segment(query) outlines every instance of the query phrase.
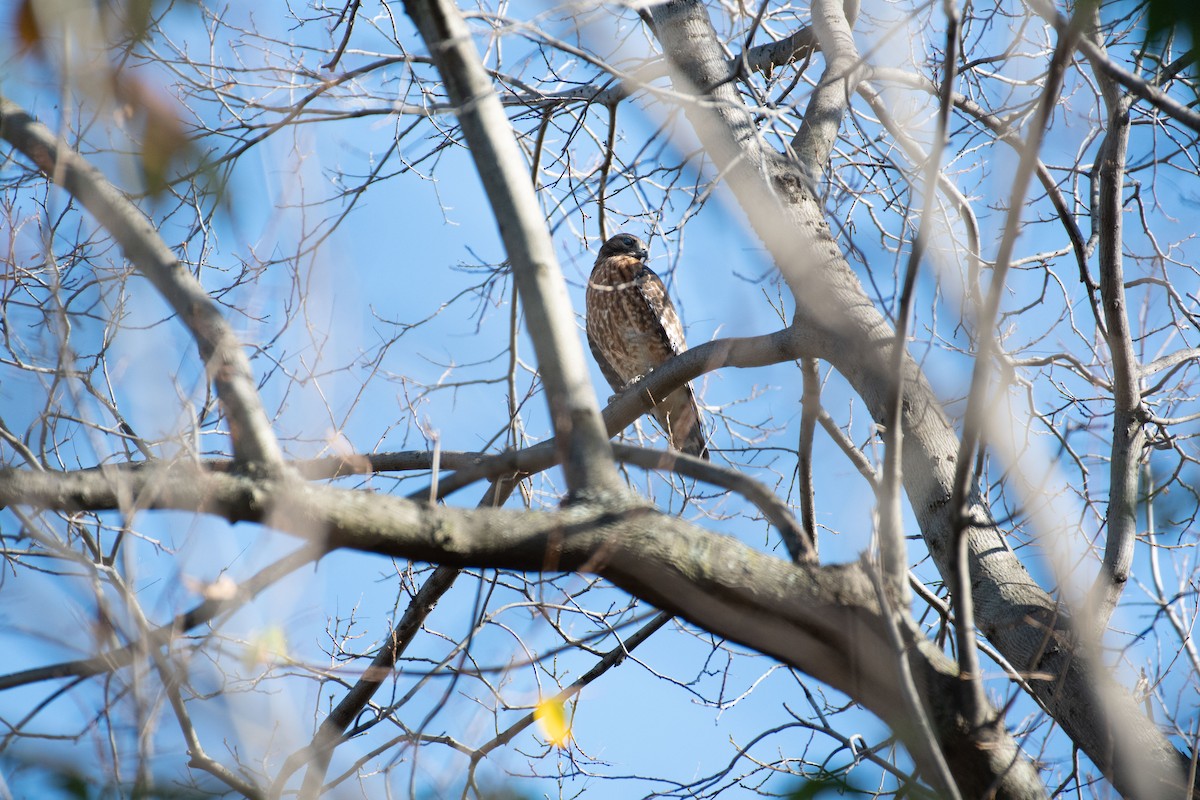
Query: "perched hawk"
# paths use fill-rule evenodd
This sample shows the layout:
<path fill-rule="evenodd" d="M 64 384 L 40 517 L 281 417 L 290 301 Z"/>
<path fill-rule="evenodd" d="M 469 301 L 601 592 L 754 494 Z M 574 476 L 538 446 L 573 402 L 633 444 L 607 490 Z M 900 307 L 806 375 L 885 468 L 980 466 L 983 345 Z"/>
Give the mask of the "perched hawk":
<path fill-rule="evenodd" d="M 604 243 L 600 250 L 588 283 L 586 294 L 586 328 L 590 348 L 604 376 L 615 391 L 619 392 L 671 358 L 687 349 L 680 320 L 662 281 L 644 262 L 648 255 L 647 247 L 638 237 L 628 234 L 617 234 Z M 666 432 L 674 449 L 707 459 L 708 455 L 700 414 L 691 386 L 685 385 L 671 393 L 653 408 L 654 416 Z"/>

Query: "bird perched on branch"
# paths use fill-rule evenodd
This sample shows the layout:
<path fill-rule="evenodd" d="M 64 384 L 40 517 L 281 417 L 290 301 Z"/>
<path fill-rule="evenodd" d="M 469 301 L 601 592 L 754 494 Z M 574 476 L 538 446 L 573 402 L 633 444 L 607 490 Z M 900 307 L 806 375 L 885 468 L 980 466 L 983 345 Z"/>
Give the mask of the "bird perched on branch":
<path fill-rule="evenodd" d="M 648 253 L 645 243 L 636 236 L 620 233 L 607 240 L 600 249 L 586 290 L 586 328 L 590 348 L 605 378 L 616 392 L 620 392 L 687 348 L 680 319 L 662 281 L 645 263 Z M 709 459 L 701 416 L 690 384 L 685 384 L 654 405 L 653 414 L 666 433 L 674 450 Z"/>

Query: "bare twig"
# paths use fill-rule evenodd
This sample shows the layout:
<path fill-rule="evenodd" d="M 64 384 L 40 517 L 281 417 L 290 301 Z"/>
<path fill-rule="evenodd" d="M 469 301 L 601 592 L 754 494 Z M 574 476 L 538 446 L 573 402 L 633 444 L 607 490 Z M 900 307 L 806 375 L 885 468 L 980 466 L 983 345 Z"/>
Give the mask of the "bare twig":
<path fill-rule="evenodd" d="M 181 634 L 245 604 L 276 583 L 287 574 L 319 557 L 321 549 L 312 547 L 305 547 L 266 567 L 238 585 L 233 596 L 207 599 L 187 612 L 178 615 L 169 623 L 147 631 L 143 639 L 93 657 L 54 664 L 0 676 L 0 691 L 37 682 L 72 676 L 84 677 L 112 672 L 129 665 L 150 649 L 160 647 Z"/>
<path fill-rule="evenodd" d="M 802 411 L 798 447 L 799 492 L 803 527 L 810 538 L 810 545 L 814 558 L 819 550 L 815 517 L 815 493 L 813 481 L 813 448 L 816 423 L 822 412 L 820 401 L 820 379 L 818 362 L 814 359 L 801 359 L 802 387 Z"/>
<path fill-rule="evenodd" d="M 609 651 L 590 669 L 551 698 L 551 702 L 564 703 L 577 694 L 586 686 L 613 668 L 620 665 L 632 651 L 672 619 L 672 615 L 664 612 L 659 614 Z M 535 721 L 534 713 L 530 712 L 508 727 L 498 735 L 472 752 L 468 770 L 472 778 L 479 762 L 497 748 L 506 745 Z"/>

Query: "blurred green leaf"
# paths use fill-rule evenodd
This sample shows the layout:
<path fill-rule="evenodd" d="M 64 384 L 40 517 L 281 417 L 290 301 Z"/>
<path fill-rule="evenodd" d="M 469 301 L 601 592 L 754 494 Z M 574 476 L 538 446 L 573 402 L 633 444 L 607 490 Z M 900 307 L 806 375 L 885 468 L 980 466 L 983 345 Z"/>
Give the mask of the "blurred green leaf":
<path fill-rule="evenodd" d="M 1181 28 L 1189 35 L 1188 49 L 1193 49 L 1200 31 L 1200 3 L 1195 0 L 1147 0 L 1147 20 L 1148 32 L 1151 39 L 1160 39 Z"/>
<path fill-rule="evenodd" d="M 858 788 L 842 774 L 825 773 L 816 777 L 806 780 L 799 786 L 786 795 L 787 800 L 812 800 L 816 798 L 839 797 L 854 797 L 865 796 L 875 794 Z"/>

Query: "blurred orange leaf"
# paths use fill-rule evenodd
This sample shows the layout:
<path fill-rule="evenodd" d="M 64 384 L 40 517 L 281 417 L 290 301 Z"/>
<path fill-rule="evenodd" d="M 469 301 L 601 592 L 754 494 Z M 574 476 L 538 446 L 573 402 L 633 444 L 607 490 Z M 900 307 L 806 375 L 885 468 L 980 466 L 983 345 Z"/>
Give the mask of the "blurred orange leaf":
<path fill-rule="evenodd" d="M 132 119 L 140 116 L 143 128 L 140 156 L 140 161 L 147 191 L 154 195 L 166 190 L 172 167 L 187 161 L 193 154 L 193 148 L 182 123 L 171 103 L 157 91 L 128 74 L 118 75 L 117 95 L 125 104 L 124 113 Z"/>
<path fill-rule="evenodd" d="M 18 53 L 26 54 L 40 49 L 42 35 L 33 6 L 34 0 L 22 0 L 15 10 L 13 22 L 13 29 L 15 36 Z"/>

